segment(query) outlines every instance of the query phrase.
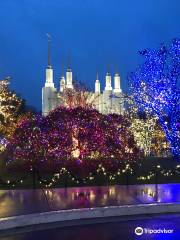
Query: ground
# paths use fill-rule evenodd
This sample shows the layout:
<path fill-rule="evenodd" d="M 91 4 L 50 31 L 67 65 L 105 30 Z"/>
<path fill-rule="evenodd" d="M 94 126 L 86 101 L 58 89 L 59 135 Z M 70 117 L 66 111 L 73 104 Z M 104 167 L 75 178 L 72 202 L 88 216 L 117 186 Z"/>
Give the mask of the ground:
<path fill-rule="evenodd" d="M 86 239 L 87 240 L 97 239 L 104 240 L 115 240 L 124 239 L 133 240 L 137 239 L 150 240 L 166 239 L 167 240 L 175 240 L 180 238 L 180 214 L 168 214 L 164 215 L 144 216 L 133 218 L 116 218 L 110 220 L 116 222 L 96 223 L 89 225 L 83 225 L 84 221 L 79 224 L 83 224 L 80 226 L 63 227 L 59 228 L 57 224 L 49 225 L 44 229 L 33 231 L 22 233 L 16 234 L 12 232 L 13 236 L 5 236 L 0 235 L 0 240 L 30 240 L 32 239 L 55 240 L 59 239 L 64 240 L 76 240 L 74 239 L 82 240 Z M 165 234 L 143 234 L 140 236 L 135 235 L 135 228 L 139 226 L 143 228 L 150 229 L 164 229 L 173 230 L 173 233 Z"/>

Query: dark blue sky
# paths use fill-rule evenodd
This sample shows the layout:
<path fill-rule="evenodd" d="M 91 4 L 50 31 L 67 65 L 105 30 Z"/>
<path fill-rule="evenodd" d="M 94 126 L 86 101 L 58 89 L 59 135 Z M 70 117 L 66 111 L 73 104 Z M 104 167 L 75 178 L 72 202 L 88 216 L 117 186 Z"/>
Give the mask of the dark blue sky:
<path fill-rule="evenodd" d="M 84 81 L 87 85 L 93 88 L 97 69 L 104 89 L 104 76 L 109 64 L 112 74 L 118 69 L 121 76 L 123 91 L 126 87 L 126 79 L 127 73 L 135 69 L 139 63 L 140 59 L 137 52 L 145 48 L 151 48 L 156 47 L 162 42 L 168 42 L 175 37 L 180 37 L 180 0 L 0 0 L 0 78 L 7 76 L 12 76 L 11 88 L 15 90 L 25 98 L 28 104 L 33 105 L 39 110 L 41 109 L 41 89 L 44 84 L 45 78 L 45 69 L 47 61 L 47 42 L 46 33 L 49 32 L 52 36 L 52 60 L 54 71 L 55 83 L 57 84 L 62 71 L 62 67 L 67 65 L 67 59 L 70 54 L 73 73 L 80 81 Z"/>

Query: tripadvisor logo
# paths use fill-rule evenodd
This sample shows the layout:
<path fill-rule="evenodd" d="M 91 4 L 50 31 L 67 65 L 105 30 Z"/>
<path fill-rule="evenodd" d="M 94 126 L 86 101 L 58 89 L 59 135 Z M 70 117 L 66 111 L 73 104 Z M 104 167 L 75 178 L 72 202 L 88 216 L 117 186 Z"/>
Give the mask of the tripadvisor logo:
<path fill-rule="evenodd" d="M 135 234 L 138 235 L 142 235 L 143 233 L 143 228 L 139 227 L 136 227 L 135 230 Z"/>
<path fill-rule="evenodd" d="M 144 228 L 144 229 L 141 227 L 136 227 L 135 229 L 135 233 L 136 235 L 149 234 L 169 234 L 173 233 L 174 230 L 172 229 L 164 229 L 166 228 L 160 229 L 162 228 L 156 229 Z"/>

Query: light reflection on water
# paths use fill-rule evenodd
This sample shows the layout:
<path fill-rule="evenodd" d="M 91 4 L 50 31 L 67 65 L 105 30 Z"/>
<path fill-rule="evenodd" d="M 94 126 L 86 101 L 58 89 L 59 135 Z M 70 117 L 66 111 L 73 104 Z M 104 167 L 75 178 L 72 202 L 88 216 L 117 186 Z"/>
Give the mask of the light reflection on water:
<path fill-rule="evenodd" d="M 180 184 L 160 184 L 158 185 L 148 184 L 146 185 L 114 186 L 76 187 L 77 188 L 69 188 L 38 190 L 0 190 L 0 217 L 22 214 L 27 213 L 40 212 L 54 210 L 77 208 L 84 208 L 97 207 L 121 205 L 138 204 L 143 203 L 147 204 L 157 202 L 166 202 L 164 203 L 173 202 L 180 202 Z"/>

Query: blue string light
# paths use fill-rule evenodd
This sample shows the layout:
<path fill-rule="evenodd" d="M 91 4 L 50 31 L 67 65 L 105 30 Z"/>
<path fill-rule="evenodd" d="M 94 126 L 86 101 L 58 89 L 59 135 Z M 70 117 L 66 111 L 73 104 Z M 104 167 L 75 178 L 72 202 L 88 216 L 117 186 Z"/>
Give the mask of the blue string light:
<path fill-rule="evenodd" d="M 179 129 L 180 113 L 180 90 L 179 86 L 180 70 L 180 39 L 174 39 L 169 47 L 162 44 L 159 49 L 155 50 L 151 50 L 147 49 L 139 52 L 145 59 L 144 63 L 138 67 L 135 71 L 130 74 L 129 78 L 131 82 L 131 89 L 133 97 L 135 102 L 138 106 L 140 110 L 147 111 L 157 116 L 160 124 L 163 129 L 167 139 L 170 145 L 172 154 L 175 157 L 180 158 L 180 133 Z"/>

